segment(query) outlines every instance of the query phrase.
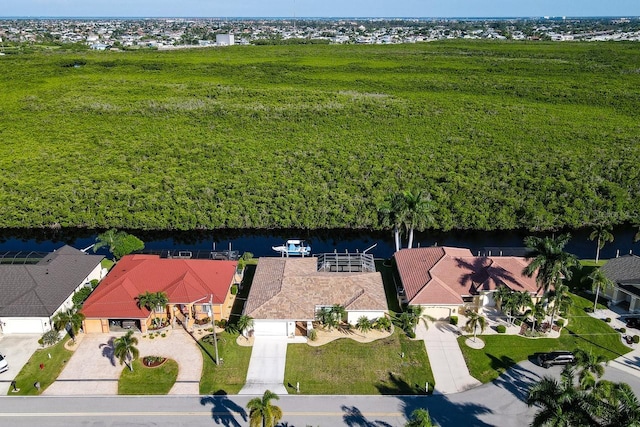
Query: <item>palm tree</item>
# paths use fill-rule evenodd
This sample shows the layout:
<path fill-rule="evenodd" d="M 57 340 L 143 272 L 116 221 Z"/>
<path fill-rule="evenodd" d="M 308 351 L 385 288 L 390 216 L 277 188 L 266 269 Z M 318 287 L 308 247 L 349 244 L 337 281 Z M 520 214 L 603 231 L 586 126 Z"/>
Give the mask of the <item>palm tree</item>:
<path fill-rule="evenodd" d="M 356 324 L 356 328 L 362 332 L 362 333 L 366 333 L 370 331 L 372 327 L 371 321 L 370 321 L 368 317 L 363 315 L 359 317 Z"/>
<path fill-rule="evenodd" d="M 85 316 L 74 307 L 67 310 L 63 311 L 57 313 L 52 320 L 55 330 L 60 331 L 64 329 L 68 332 L 73 341 L 75 342 L 75 338 L 79 330 L 81 329 L 83 320 L 85 319 Z"/>
<path fill-rule="evenodd" d="M 141 308 L 143 307 L 150 311 L 152 318 L 155 318 L 155 312 L 163 309 L 169 301 L 167 296 L 165 292 L 157 291 L 159 292 L 152 293 L 146 290 L 145 293 L 141 294 L 136 298 L 138 307 Z"/>
<path fill-rule="evenodd" d="M 611 227 L 599 224 L 594 226 L 590 235 L 589 236 L 590 241 L 596 240 L 597 242 L 596 256 L 595 259 L 596 264 L 598 263 L 600 251 L 604 246 L 608 242 L 613 242 L 614 238 Z"/>
<path fill-rule="evenodd" d="M 532 305 L 532 301 L 531 294 L 526 291 L 521 291 L 519 292 L 514 292 L 514 297 L 513 295 L 515 309 L 520 314 L 523 309 Z"/>
<path fill-rule="evenodd" d="M 244 336 L 246 337 L 246 332 L 250 330 L 253 328 L 254 322 L 252 317 L 244 314 L 239 317 L 237 322 L 236 325 L 237 330 Z"/>
<path fill-rule="evenodd" d="M 572 268 L 580 269 L 581 265 L 575 256 L 564 251 L 564 249 L 570 238 L 570 234 L 564 234 L 555 238 L 549 237 L 541 238 L 533 236 L 526 237 L 524 242 L 529 252 L 526 258 L 530 263 L 523 270 L 523 274 L 530 278 L 536 273 L 536 281 L 541 289 L 546 293 L 551 288 L 559 284 L 563 279 L 570 280 L 573 273 Z"/>
<path fill-rule="evenodd" d="M 569 289 L 567 285 L 561 284 L 551 291 L 547 292 L 547 302 L 553 303 L 550 312 L 551 316 L 550 323 L 553 326 L 555 314 L 559 311 L 565 312 L 572 303 L 571 297 L 569 295 Z"/>
<path fill-rule="evenodd" d="M 267 389 L 263 394 L 262 398 L 258 397 L 251 399 L 247 404 L 247 408 L 250 412 L 249 416 L 250 420 L 250 427 L 275 427 L 278 422 L 282 417 L 282 410 L 277 406 L 271 404 L 271 400 L 279 400 L 278 395 Z"/>
<path fill-rule="evenodd" d="M 465 325 L 468 331 L 473 331 L 474 334 L 473 339 L 474 343 L 476 341 L 477 329 L 480 328 L 482 334 L 486 327 L 486 319 L 482 316 L 476 312 L 472 311 L 467 311 L 465 315 L 467 316 L 467 321 Z"/>
<path fill-rule="evenodd" d="M 401 213 L 405 210 L 404 205 L 405 201 L 401 193 L 394 193 L 393 195 L 389 196 L 381 206 L 378 211 L 382 227 L 393 227 L 394 240 L 396 252 L 400 250 L 401 246 L 400 237 L 400 230 L 402 223 Z"/>
<path fill-rule="evenodd" d="M 433 217 L 431 216 L 431 212 L 433 209 L 433 203 L 429 194 L 425 194 L 420 190 L 413 192 L 407 190 L 402 193 L 404 201 L 400 217 L 405 226 L 408 231 L 408 248 L 412 248 L 415 228 L 422 229 L 433 221 Z"/>
<path fill-rule="evenodd" d="M 534 418 L 531 427 L 554 426 L 586 426 L 594 424 L 594 420 L 591 418 L 587 403 L 587 395 L 582 391 L 577 389 L 574 384 L 574 376 L 572 367 L 568 365 L 563 371 L 559 382 L 554 378 L 546 376 L 531 387 L 527 399 L 527 405 L 531 407 L 535 405 L 541 408 Z"/>
<path fill-rule="evenodd" d="M 424 309 L 422 306 L 408 306 L 405 311 L 394 317 L 394 323 L 404 331 L 411 338 L 415 337 L 415 329 L 419 322 L 422 316 Z"/>
<path fill-rule="evenodd" d="M 614 427 L 623 426 L 636 427 L 640 426 L 640 403 L 629 385 L 625 383 L 614 383 L 610 395 L 606 402 L 611 410 L 605 412 L 603 425 L 607 427 Z"/>
<path fill-rule="evenodd" d="M 99 234 L 96 238 L 96 242 L 92 249 L 95 253 L 100 247 L 108 247 L 109 251 L 113 254 L 116 259 L 120 259 L 123 256 L 131 253 L 135 251 L 144 249 L 144 243 L 136 237 L 123 231 L 118 231 L 115 229 L 110 229 L 103 233 Z"/>
<path fill-rule="evenodd" d="M 508 287 L 504 285 L 500 285 L 496 290 L 493 295 L 494 299 L 500 308 L 503 313 L 507 315 L 508 319 L 508 323 L 510 323 L 511 313 L 514 307 L 515 300 L 513 291 Z"/>
<path fill-rule="evenodd" d="M 138 339 L 132 336 L 134 331 L 130 330 L 123 336 L 115 339 L 113 353 L 115 357 L 119 359 L 121 365 L 126 364 L 132 372 L 133 370 L 133 366 L 131 362 L 139 357 L 139 351 L 136 346 L 138 343 Z"/>
<path fill-rule="evenodd" d="M 118 231 L 115 229 L 110 229 L 100 234 L 96 238 L 96 242 L 93 247 L 93 252 L 95 252 L 99 249 L 103 247 L 108 247 L 109 251 L 113 253 L 117 244 L 118 236 Z"/>
<path fill-rule="evenodd" d="M 334 304 L 331 308 L 330 310 L 335 320 L 338 324 L 342 323 L 347 313 L 346 309 L 342 305 L 338 304 Z"/>
<path fill-rule="evenodd" d="M 595 296 L 594 305 L 594 312 L 597 308 L 597 303 L 599 295 L 601 289 L 604 291 L 614 286 L 613 282 L 603 273 L 601 269 L 596 268 L 587 276 L 582 279 L 582 281 L 589 282 L 591 285 L 591 289 L 596 292 Z"/>
<path fill-rule="evenodd" d="M 582 349 L 575 350 L 575 356 L 577 365 L 580 369 L 579 378 L 580 385 L 582 389 L 592 388 L 596 382 L 596 378 L 600 378 L 604 373 L 604 367 L 608 361 L 603 355 L 597 355 L 590 351 L 588 352 Z"/>
<path fill-rule="evenodd" d="M 432 427 L 433 423 L 429 414 L 428 410 L 421 408 L 415 410 L 411 413 L 411 417 L 404 427 Z"/>
<path fill-rule="evenodd" d="M 544 318 L 546 313 L 545 314 L 545 309 L 542 301 L 541 300 L 536 303 L 530 305 L 530 309 L 526 313 L 533 318 L 533 330 L 535 331 L 537 323 L 541 322 Z"/>

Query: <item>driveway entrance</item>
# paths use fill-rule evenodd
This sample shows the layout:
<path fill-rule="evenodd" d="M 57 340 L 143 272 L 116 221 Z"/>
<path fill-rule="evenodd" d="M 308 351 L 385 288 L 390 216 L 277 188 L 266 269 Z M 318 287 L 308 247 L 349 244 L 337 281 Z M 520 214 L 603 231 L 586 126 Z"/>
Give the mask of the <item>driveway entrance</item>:
<path fill-rule="evenodd" d="M 254 342 L 245 385 L 238 394 L 251 395 L 262 395 L 264 391 L 269 390 L 277 394 L 287 394 L 287 390 L 283 383 L 284 379 L 287 345 L 291 340 L 285 337 L 275 337 L 255 336 Z"/>

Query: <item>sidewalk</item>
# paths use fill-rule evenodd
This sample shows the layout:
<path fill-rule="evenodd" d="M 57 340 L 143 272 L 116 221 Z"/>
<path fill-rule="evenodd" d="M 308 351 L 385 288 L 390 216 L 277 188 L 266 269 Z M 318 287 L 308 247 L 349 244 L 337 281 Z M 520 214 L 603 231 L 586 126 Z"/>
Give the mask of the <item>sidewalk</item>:
<path fill-rule="evenodd" d="M 470 375 L 465 361 L 457 341 L 458 332 L 456 328 L 446 322 L 435 322 L 430 324 L 428 329 L 421 321 L 416 328 L 416 338 L 424 340 L 435 382 L 434 394 L 447 394 L 461 392 L 482 384 Z"/>

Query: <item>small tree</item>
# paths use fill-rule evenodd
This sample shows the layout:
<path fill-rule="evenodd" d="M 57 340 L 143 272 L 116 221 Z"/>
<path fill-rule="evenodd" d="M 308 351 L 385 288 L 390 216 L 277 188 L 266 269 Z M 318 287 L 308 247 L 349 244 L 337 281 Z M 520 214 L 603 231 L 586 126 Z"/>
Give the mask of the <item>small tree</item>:
<path fill-rule="evenodd" d="M 133 331 L 129 330 L 125 335 L 114 340 L 114 347 L 113 354 L 119 361 L 121 365 L 126 364 L 132 372 L 133 370 L 133 366 L 131 362 L 139 357 L 139 351 L 136 346 L 138 343 L 138 339 L 133 336 Z"/>
<path fill-rule="evenodd" d="M 486 325 L 486 319 L 479 314 L 473 311 L 468 311 L 464 314 L 467 316 L 467 321 L 465 325 L 468 331 L 473 331 L 473 341 L 476 342 L 477 329 L 480 328 L 481 332 L 484 332 Z"/>
<path fill-rule="evenodd" d="M 247 404 L 247 408 L 251 412 L 249 413 L 250 427 L 275 427 L 280 419 L 282 418 L 282 410 L 277 406 L 271 404 L 271 400 L 279 400 L 278 395 L 269 390 L 266 390 L 261 398 L 260 397 L 256 397 L 250 400 Z"/>
<path fill-rule="evenodd" d="M 108 247 L 108 250 L 113 254 L 116 259 L 120 259 L 125 255 L 144 249 L 144 243 L 138 238 L 123 231 L 118 231 L 115 229 L 111 229 L 98 235 L 96 239 L 96 243 L 93 247 L 93 251 L 95 252 L 102 247 Z"/>
<path fill-rule="evenodd" d="M 371 322 L 365 315 L 359 317 L 356 324 L 356 328 L 363 333 L 366 333 L 370 331 L 372 327 Z"/>
<path fill-rule="evenodd" d="M 74 307 L 64 311 L 58 312 L 52 320 L 54 327 L 57 331 L 66 330 L 74 342 L 77 334 L 81 328 L 85 316 L 77 310 L 78 309 Z"/>
<path fill-rule="evenodd" d="M 246 333 L 253 328 L 254 324 L 254 322 L 252 317 L 247 315 L 241 315 L 238 319 L 236 326 L 237 330 L 244 336 L 246 337 Z"/>
<path fill-rule="evenodd" d="M 405 427 L 432 427 L 433 423 L 429 414 L 428 410 L 421 408 L 415 410 L 411 413 L 411 417 L 405 425 Z"/>

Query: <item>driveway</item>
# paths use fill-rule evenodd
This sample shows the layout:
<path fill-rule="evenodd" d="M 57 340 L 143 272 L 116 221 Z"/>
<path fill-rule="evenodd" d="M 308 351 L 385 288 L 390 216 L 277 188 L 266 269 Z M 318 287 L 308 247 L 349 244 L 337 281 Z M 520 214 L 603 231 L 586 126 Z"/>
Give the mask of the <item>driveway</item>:
<path fill-rule="evenodd" d="M 439 394 L 445 394 L 461 392 L 482 384 L 470 375 L 465 361 L 457 341 L 457 329 L 445 322 L 434 322 L 427 328 L 423 322 L 420 322 L 416 328 L 416 338 L 424 340 L 435 382 L 435 388 L 434 393 Z"/>
<path fill-rule="evenodd" d="M 287 391 L 283 383 L 285 370 L 286 359 L 287 343 L 292 341 L 285 337 L 255 337 L 245 385 L 238 394 L 245 395 L 262 395 L 267 389 L 277 394 L 287 394 Z"/>
<path fill-rule="evenodd" d="M 126 365 L 120 365 L 118 360 L 113 356 L 113 340 L 125 333 L 113 333 L 111 334 L 85 334 L 72 357 L 56 381 L 42 394 L 49 395 L 113 395 L 117 394 L 119 376 Z M 170 358 L 176 361 L 180 367 L 177 379 L 169 394 L 192 395 L 199 395 L 199 383 L 202 371 L 202 355 L 195 341 L 182 329 L 174 329 L 165 338 L 159 337 L 152 340 L 148 338 L 142 338 L 140 333 L 134 335 L 139 341 L 138 347 L 141 357 L 148 355 L 154 355 Z"/>
<path fill-rule="evenodd" d="M 0 374 L 0 395 L 6 395 L 9 389 L 11 381 L 14 380 L 22 368 L 39 347 L 38 340 L 41 336 L 40 334 L 12 334 L 8 335 L 0 335 L 0 352 L 5 356 L 10 370 Z"/>

